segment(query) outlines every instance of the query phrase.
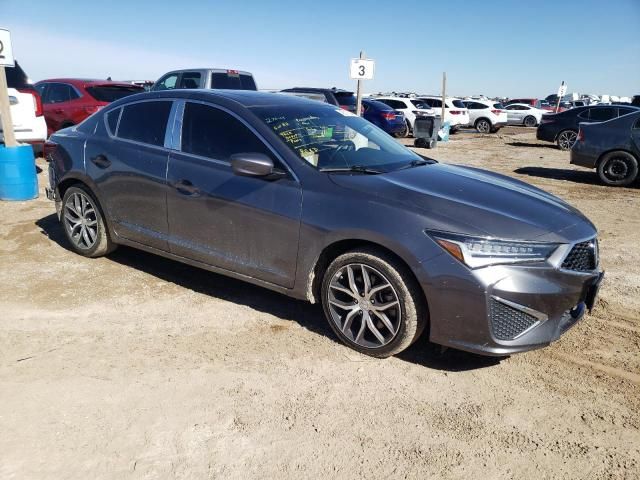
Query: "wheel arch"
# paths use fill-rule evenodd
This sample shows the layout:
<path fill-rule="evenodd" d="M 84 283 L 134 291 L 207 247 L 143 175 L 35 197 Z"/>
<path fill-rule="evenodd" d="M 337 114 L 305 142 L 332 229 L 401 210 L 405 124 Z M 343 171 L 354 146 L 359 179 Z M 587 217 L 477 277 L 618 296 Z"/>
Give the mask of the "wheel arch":
<path fill-rule="evenodd" d="M 81 185 L 87 188 L 94 197 L 98 203 L 98 207 L 101 211 L 103 219 L 107 227 L 108 232 L 112 239 L 118 238 L 113 229 L 112 223 L 110 218 L 106 211 L 106 207 L 102 200 L 97 188 L 93 181 L 89 178 L 77 173 L 73 173 L 66 176 L 56 184 L 57 197 L 61 203 L 65 193 L 70 187 L 77 185 Z"/>
<path fill-rule="evenodd" d="M 312 303 L 317 303 L 320 299 L 320 294 L 323 277 L 323 274 L 333 260 L 344 253 L 357 249 L 370 248 L 383 252 L 405 267 L 407 271 L 419 287 L 419 281 L 407 260 L 387 246 L 377 242 L 369 240 L 354 238 L 346 238 L 331 242 L 324 247 L 316 259 L 308 275 L 307 284 L 307 298 Z M 427 300 L 421 287 L 420 289 L 421 295 L 425 306 L 427 306 Z"/>
<path fill-rule="evenodd" d="M 474 122 L 474 126 L 476 126 L 479 121 L 484 120 L 486 120 L 493 128 L 493 123 L 490 118 L 489 118 L 485 116 L 479 116 Z"/>
<path fill-rule="evenodd" d="M 556 142 L 561 133 L 565 132 L 566 131 L 572 131 L 576 133 L 577 134 L 578 132 L 579 131 L 572 127 L 566 127 L 568 128 L 563 128 L 561 129 L 555 134 L 554 139 L 553 141 Z"/>
<path fill-rule="evenodd" d="M 622 148 L 612 148 L 605 151 L 600 154 L 594 166 L 597 169 L 604 158 L 607 155 L 614 152 L 623 152 L 628 154 L 632 156 L 638 163 L 640 166 L 640 158 L 633 152 L 626 148 Z"/>

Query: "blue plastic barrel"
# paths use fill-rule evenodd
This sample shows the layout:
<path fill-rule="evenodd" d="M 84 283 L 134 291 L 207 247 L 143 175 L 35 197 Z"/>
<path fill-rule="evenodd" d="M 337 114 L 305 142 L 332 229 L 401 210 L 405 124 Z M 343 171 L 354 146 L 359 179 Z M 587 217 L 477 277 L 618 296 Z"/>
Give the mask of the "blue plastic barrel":
<path fill-rule="evenodd" d="M 439 140 L 444 142 L 448 142 L 449 138 L 450 130 L 450 122 L 446 121 L 442 124 L 442 125 L 438 133 L 438 138 Z"/>
<path fill-rule="evenodd" d="M 14 147 L 6 147 L 0 144 L 0 200 L 11 200 L 16 201 L 33 199 L 38 197 L 38 185 L 34 155 L 33 150 L 31 145 L 21 145 Z"/>

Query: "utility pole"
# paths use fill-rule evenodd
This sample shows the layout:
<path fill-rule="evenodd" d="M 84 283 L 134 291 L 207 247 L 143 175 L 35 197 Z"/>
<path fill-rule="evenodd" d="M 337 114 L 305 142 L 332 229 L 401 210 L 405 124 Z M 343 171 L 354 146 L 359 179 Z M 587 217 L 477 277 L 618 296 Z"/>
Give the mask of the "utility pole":
<path fill-rule="evenodd" d="M 8 88 L 4 66 L 0 66 L 0 115 L 2 122 L 2 127 L 4 139 L 4 143 L 6 147 L 13 147 L 17 146 L 15 135 L 13 128 L 13 124 L 10 107 L 10 100 L 8 94 Z"/>
<path fill-rule="evenodd" d="M 445 120 L 445 111 L 446 89 L 446 72 L 443 72 L 442 83 L 442 100 L 441 121 L 441 125 L 443 125 Z"/>
<path fill-rule="evenodd" d="M 356 94 L 357 98 L 356 111 L 356 115 L 360 116 L 362 111 L 362 81 L 359 77 L 357 80 L 357 87 Z M 360 51 L 359 59 L 364 59 L 365 57 L 364 52 Z"/>

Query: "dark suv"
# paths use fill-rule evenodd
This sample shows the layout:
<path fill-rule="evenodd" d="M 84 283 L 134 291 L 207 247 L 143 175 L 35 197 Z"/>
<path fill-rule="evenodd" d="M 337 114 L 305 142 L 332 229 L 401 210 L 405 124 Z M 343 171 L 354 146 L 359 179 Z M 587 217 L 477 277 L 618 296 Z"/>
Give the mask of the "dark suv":
<path fill-rule="evenodd" d="M 607 105 L 597 105 L 593 106 L 578 107 L 555 114 L 544 114 L 537 129 L 536 139 L 551 142 L 555 142 L 561 150 L 570 150 L 576 141 L 580 122 L 602 122 L 637 111 L 637 107 L 629 106 Z"/>
<path fill-rule="evenodd" d="M 326 103 L 337 106 L 345 110 L 355 113 L 356 111 L 356 99 L 354 92 L 333 88 L 329 89 L 325 88 L 294 87 L 294 88 L 285 89 L 280 91 L 287 93 L 300 94 L 319 94 L 324 96 Z"/>

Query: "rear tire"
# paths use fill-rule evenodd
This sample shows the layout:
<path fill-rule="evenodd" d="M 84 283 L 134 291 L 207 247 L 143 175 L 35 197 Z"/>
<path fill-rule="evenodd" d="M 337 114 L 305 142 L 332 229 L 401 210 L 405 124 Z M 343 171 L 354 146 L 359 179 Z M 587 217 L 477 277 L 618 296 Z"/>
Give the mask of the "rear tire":
<path fill-rule="evenodd" d="M 341 341 L 356 351 L 375 357 L 384 358 L 394 355 L 404 350 L 419 338 L 427 323 L 428 313 L 421 289 L 408 268 L 386 252 L 373 248 L 364 248 L 344 253 L 331 262 L 323 277 L 321 294 L 324 313 L 331 327 Z"/>
<path fill-rule="evenodd" d="M 537 121 L 535 117 L 530 115 L 524 118 L 524 126 L 529 127 L 534 127 L 537 125 Z"/>
<path fill-rule="evenodd" d="M 493 128 L 491 123 L 489 120 L 484 118 L 479 118 L 475 123 L 475 128 L 478 133 L 481 133 L 486 134 L 491 132 Z"/>
<path fill-rule="evenodd" d="M 105 223 L 102 210 L 97 200 L 88 188 L 81 184 L 76 184 L 65 191 L 62 202 L 61 219 L 66 237 L 70 244 L 73 251 L 81 255 L 93 258 L 103 256 L 114 250 L 117 246 L 111 240 Z"/>
<path fill-rule="evenodd" d="M 393 135 L 397 138 L 406 138 L 409 136 L 410 132 L 410 126 L 407 121 L 406 123 L 405 121 L 405 128 L 401 131 Z"/>
<path fill-rule="evenodd" d="M 416 138 L 414 142 L 414 146 L 418 148 L 430 148 L 429 145 L 429 144 L 425 138 Z"/>
<path fill-rule="evenodd" d="M 575 143 L 577 139 L 577 132 L 571 129 L 567 129 L 560 132 L 557 137 L 556 141 L 557 145 L 560 150 L 566 151 L 571 149 Z"/>
<path fill-rule="evenodd" d="M 597 169 L 600 180 L 607 185 L 614 186 L 627 186 L 634 182 L 638 176 L 638 161 L 634 156 L 627 152 L 621 151 L 615 151 L 605 154 L 598 164 Z"/>

